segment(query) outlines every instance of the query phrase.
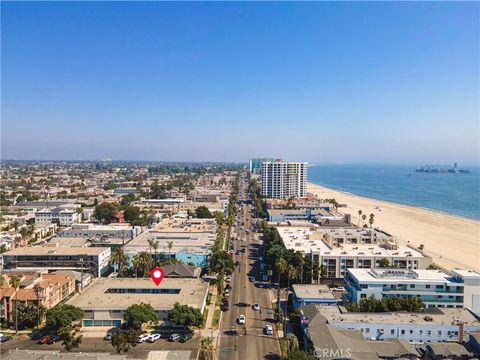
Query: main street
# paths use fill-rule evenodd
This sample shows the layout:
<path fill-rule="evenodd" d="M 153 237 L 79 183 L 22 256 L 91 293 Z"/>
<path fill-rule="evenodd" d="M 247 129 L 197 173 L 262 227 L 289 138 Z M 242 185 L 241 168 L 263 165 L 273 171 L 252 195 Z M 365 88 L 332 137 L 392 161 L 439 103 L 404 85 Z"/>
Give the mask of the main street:
<path fill-rule="evenodd" d="M 219 347 L 218 351 L 219 359 L 233 359 L 237 360 L 250 359 L 276 359 L 280 357 L 280 350 L 276 330 L 273 335 L 266 335 L 263 328 L 267 323 L 275 329 L 273 321 L 273 310 L 271 300 L 271 290 L 257 287 L 255 281 L 249 281 L 249 276 L 256 276 L 256 282 L 260 282 L 260 259 L 262 246 L 259 234 L 253 232 L 251 212 L 252 205 L 242 204 L 236 217 L 235 231 L 231 233 L 235 246 L 234 262 L 238 262 L 232 275 L 232 289 L 229 299 L 230 309 L 223 313 Z M 239 193 L 239 199 L 246 199 L 248 185 L 246 179 L 241 179 Z M 247 323 L 243 325 L 238 324 L 239 315 L 244 315 Z M 260 304 L 260 310 L 253 310 L 254 303 Z"/>

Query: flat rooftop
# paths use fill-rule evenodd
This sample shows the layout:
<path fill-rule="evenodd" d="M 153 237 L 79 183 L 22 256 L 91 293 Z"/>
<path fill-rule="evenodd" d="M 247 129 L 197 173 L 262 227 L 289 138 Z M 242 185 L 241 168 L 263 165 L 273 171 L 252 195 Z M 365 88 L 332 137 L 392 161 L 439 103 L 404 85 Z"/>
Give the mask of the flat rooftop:
<path fill-rule="evenodd" d="M 432 283 L 442 284 L 455 282 L 450 275 L 440 270 L 424 270 L 402 269 L 393 268 L 381 269 L 367 269 L 351 268 L 347 270 L 360 282 L 377 283 L 423 283 L 427 282 Z"/>
<path fill-rule="evenodd" d="M 94 256 L 99 255 L 109 249 L 101 247 L 86 247 L 68 246 L 64 247 L 56 246 L 34 246 L 32 247 L 22 247 L 13 249 L 2 254 L 4 256 L 37 256 L 68 255 L 72 256 L 77 255 L 87 255 Z"/>
<path fill-rule="evenodd" d="M 446 325 L 457 324 L 462 322 L 467 326 L 476 326 L 480 327 L 480 321 L 471 312 L 464 308 L 437 308 L 435 312 L 416 313 L 406 312 L 363 313 L 359 312 L 350 312 L 343 310 L 338 306 L 316 306 L 317 311 L 328 320 L 329 324 L 340 323 L 377 323 L 407 325 Z M 426 320 L 427 315 L 431 321 Z"/>
<path fill-rule="evenodd" d="M 295 294 L 298 298 L 305 299 L 329 299 L 334 300 L 336 299 L 330 290 L 327 285 L 321 284 L 296 284 L 292 286 Z"/>
<path fill-rule="evenodd" d="M 370 257 L 425 257 L 421 252 L 406 246 L 398 246 L 398 249 L 388 249 L 376 244 L 341 244 L 341 246 L 332 248 L 323 241 L 322 234 L 328 234 L 334 237 L 337 234 L 356 236 L 362 233 L 363 229 L 348 228 L 340 229 L 335 228 L 318 230 L 316 227 L 288 227 L 278 226 L 277 229 L 287 249 L 292 249 L 303 253 L 318 252 L 323 256 L 328 256 L 357 257 L 355 256 Z M 383 233 L 377 232 L 378 235 Z"/>
<path fill-rule="evenodd" d="M 195 278 L 164 278 L 158 287 L 148 278 L 96 278 L 82 293 L 73 297 L 68 303 L 86 310 L 124 310 L 133 304 L 143 302 L 149 304 L 156 310 L 171 310 L 176 302 L 201 309 L 208 289 L 208 282 Z M 154 291 L 172 292 L 170 293 L 149 293 Z"/>

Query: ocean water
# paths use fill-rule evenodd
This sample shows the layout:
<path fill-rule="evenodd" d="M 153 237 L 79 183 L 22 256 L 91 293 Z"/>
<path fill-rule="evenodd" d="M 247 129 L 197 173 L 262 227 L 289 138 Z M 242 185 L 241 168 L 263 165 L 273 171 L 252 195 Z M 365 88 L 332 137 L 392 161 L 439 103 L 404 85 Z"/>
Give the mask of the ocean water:
<path fill-rule="evenodd" d="M 309 181 L 326 187 L 366 197 L 389 201 L 419 207 L 432 209 L 459 216 L 480 220 L 480 167 L 467 167 L 471 172 L 467 174 L 455 174 L 415 173 L 416 166 L 364 165 L 320 165 L 309 167 L 308 172 Z"/>

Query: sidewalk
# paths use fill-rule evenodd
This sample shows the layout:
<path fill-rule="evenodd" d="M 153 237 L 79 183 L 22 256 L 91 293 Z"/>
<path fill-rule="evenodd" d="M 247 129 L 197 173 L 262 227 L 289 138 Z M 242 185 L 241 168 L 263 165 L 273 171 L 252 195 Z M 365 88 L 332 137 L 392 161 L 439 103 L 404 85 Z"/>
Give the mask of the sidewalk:
<path fill-rule="evenodd" d="M 206 320 L 205 329 L 206 330 L 213 329 L 213 324 L 212 324 L 215 311 L 216 307 L 217 287 L 216 285 L 210 285 L 209 289 L 212 296 L 211 297 L 211 302 L 208 308 L 208 315 Z"/>

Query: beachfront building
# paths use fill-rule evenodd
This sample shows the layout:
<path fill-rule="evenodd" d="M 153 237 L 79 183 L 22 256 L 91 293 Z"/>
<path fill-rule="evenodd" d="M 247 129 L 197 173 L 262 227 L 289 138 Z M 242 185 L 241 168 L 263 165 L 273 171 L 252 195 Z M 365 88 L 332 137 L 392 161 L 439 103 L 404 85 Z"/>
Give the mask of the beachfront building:
<path fill-rule="evenodd" d="M 85 314 L 81 322 L 83 327 L 105 327 L 120 326 L 124 320 L 124 311 L 133 304 L 143 302 L 152 306 L 161 321 L 167 321 L 168 313 L 173 307 L 176 302 L 198 309 L 203 313 L 206 305 L 208 290 L 208 283 L 196 278 L 181 279 L 177 278 L 165 278 L 158 287 L 150 279 L 140 278 L 98 278 L 80 294 L 67 302 L 84 310 Z"/>
<path fill-rule="evenodd" d="M 343 307 L 335 306 L 309 305 L 310 307 L 308 316 L 302 316 L 301 324 L 309 324 L 310 319 L 317 314 L 323 317 L 330 326 L 339 329 L 362 331 L 364 339 L 378 341 L 393 340 L 397 339 L 412 342 L 429 342 L 468 341 L 470 333 L 480 331 L 480 320 L 468 310 L 463 308 L 444 308 L 420 313 L 404 312 L 365 313 L 359 312 L 348 312 Z"/>
<path fill-rule="evenodd" d="M 46 309 L 50 309 L 65 300 L 75 292 L 75 278 L 72 274 L 58 273 L 53 273 L 49 274 L 48 271 L 39 271 L 35 272 L 19 272 L 5 273 L 3 283 L 0 289 L 0 315 L 2 322 L 8 319 L 13 322 L 15 302 L 31 305 L 41 305 Z M 20 277 L 20 283 L 17 289 L 13 288 L 8 284 L 13 275 Z"/>
<path fill-rule="evenodd" d="M 292 197 L 306 197 L 306 192 L 307 174 L 308 166 L 307 162 L 286 162 L 282 160 L 277 160 L 269 162 L 262 162 L 261 189 L 262 196 L 274 198 L 286 199 Z"/>
<path fill-rule="evenodd" d="M 325 267 L 328 278 L 343 278 L 349 268 L 356 268 L 369 269 L 380 268 L 382 263 L 386 261 L 392 266 L 402 269 L 425 269 L 432 264 L 432 259 L 426 256 L 420 251 L 407 246 L 401 246 L 395 243 L 391 235 L 376 229 L 364 228 L 336 228 L 328 229 L 312 226 L 276 226 L 286 248 L 301 252 L 302 254 L 311 256 L 313 263 L 317 262 Z"/>
<path fill-rule="evenodd" d="M 272 162 L 276 160 L 273 158 L 269 158 L 263 157 L 265 158 L 251 158 L 249 161 L 249 169 L 250 173 L 254 174 L 258 173 L 262 171 L 263 163 L 266 162 Z"/>
<path fill-rule="evenodd" d="M 3 269 L 7 271 L 16 270 L 28 271 L 43 270 L 73 270 L 92 274 L 94 276 L 99 276 L 106 275 L 109 270 L 109 261 L 112 250 L 108 247 L 61 247 L 57 244 L 52 245 L 38 246 L 16 248 L 1 254 Z"/>
<path fill-rule="evenodd" d="M 480 296 L 480 273 L 473 271 L 453 271 L 453 276 L 440 270 L 420 270 L 391 268 L 381 269 L 349 269 L 345 278 L 349 295 L 349 299 L 357 303 L 361 300 L 373 296 L 377 299 L 390 298 L 419 298 L 424 303 L 426 308 L 434 307 L 447 308 L 460 308 L 467 307 L 472 311 L 480 313 L 480 309 L 474 308 Z"/>

